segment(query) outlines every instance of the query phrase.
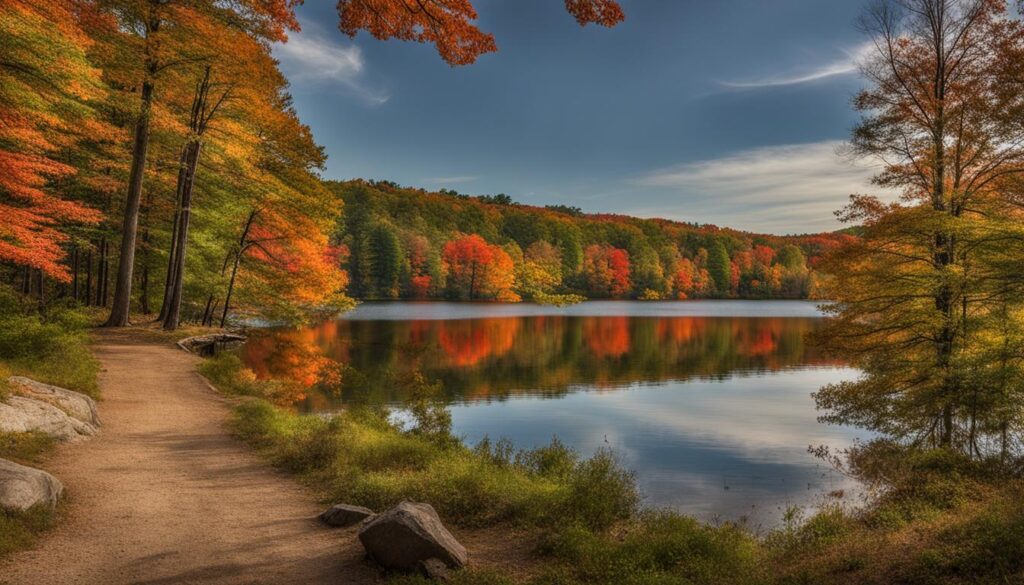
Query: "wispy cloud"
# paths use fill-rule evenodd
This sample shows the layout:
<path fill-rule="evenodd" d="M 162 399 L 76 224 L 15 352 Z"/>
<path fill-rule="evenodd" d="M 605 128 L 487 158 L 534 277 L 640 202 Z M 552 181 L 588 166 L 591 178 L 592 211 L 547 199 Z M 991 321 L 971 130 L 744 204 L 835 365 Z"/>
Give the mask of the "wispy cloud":
<path fill-rule="evenodd" d="M 472 182 L 477 180 L 481 177 L 474 175 L 461 175 L 459 176 L 452 176 L 432 177 L 424 178 L 423 181 L 427 183 L 436 184 L 441 184 L 445 185 L 450 184 L 458 184 Z"/>
<path fill-rule="evenodd" d="M 363 100 L 369 105 L 377 106 L 387 102 L 390 97 L 387 93 L 369 87 L 365 82 L 364 75 L 366 67 L 361 49 L 355 45 L 343 45 L 327 36 L 320 27 L 303 22 L 303 32 L 290 35 L 288 42 L 274 46 L 274 55 L 280 62 L 284 72 L 292 83 L 338 85 Z"/>
<path fill-rule="evenodd" d="M 775 233 L 809 232 L 835 229 L 839 226 L 832 213 L 844 205 L 850 193 L 878 192 L 870 186 L 869 179 L 879 169 L 867 163 L 854 164 L 838 154 L 839 141 L 824 141 L 815 143 L 755 148 L 720 158 L 689 163 L 653 171 L 628 181 L 632 186 L 652 189 L 653 194 L 635 196 L 630 212 L 648 216 L 659 216 Z M 659 204 L 646 206 L 637 199 L 657 200 Z"/>
<path fill-rule="evenodd" d="M 873 47 L 869 42 L 855 48 L 842 50 L 844 56 L 838 59 L 812 66 L 783 73 L 776 73 L 758 78 L 743 80 L 719 81 L 720 85 L 728 88 L 739 89 L 751 89 L 798 85 L 835 77 L 849 75 L 857 72 L 859 62 L 870 53 Z"/>

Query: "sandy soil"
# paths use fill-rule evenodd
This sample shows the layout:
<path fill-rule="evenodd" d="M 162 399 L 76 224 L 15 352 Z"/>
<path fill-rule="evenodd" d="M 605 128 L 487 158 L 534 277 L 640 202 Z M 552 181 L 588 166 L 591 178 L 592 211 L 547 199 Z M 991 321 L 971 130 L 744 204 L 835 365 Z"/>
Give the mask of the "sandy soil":
<path fill-rule="evenodd" d="M 354 530 L 326 529 L 314 519 L 322 508 L 311 494 L 289 478 L 270 469 L 223 428 L 229 407 L 195 371 L 196 358 L 165 343 L 144 342 L 113 333 L 100 333 L 94 353 L 102 361 L 100 414 L 103 425 L 100 437 L 62 448 L 45 467 L 63 481 L 69 495 L 67 511 L 59 526 L 45 536 L 35 549 L 18 553 L 0 563 L 0 581 L 13 584 L 54 585 L 76 584 L 283 583 L 369 583 L 378 580 L 377 571 L 366 563 Z"/>

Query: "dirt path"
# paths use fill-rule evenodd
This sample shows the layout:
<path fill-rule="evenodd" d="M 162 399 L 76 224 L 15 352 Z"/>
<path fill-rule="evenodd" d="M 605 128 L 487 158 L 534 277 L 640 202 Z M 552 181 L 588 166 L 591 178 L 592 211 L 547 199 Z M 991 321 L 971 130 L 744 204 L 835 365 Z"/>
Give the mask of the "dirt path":
<path fill-rule="evenodd" d="M 64 482 L 70 497 L 66 518 L 34 548 L 0 562 L 0 582 L 39 585 L 145 583 L 372 583 L 377 572 L 365 563 L 354 530 L 332 530 L 321 526 L 314 518 L 321 508 L 312 496 L 291 479 L 268 468 L 248 448 L 231 437 L 223 426 L 229 407 L 195 372 L 196 358 L 166 344 L 145 343 L 108 333 L 100 334 L 94 351 L 105 369 L 99 378 L 104 400 L 99 404 L 103 427 L 99 438 L 63 447 L 45 467 Z"/>

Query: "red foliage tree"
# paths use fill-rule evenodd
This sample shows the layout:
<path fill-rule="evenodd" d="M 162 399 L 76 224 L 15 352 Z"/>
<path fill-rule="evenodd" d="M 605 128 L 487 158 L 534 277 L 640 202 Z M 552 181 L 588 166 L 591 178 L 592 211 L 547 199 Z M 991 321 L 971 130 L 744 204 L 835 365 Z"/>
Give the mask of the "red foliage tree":
<path fill-rule="evenodd" d="M 614 297 L 621 297 L 630 291 L 630 259 L 627 251 L 607 245 L 599 245 L 595 244 L 587 247 L 584 252 L 583 273 L 589 289 L 596 295 Z"/>
<path fill-rule="evenodd" d="M 471 234 L 448 242 L 444 247 L 442 255 L 444 264 L 448 274 L 448 288 L 456 297 L 469 299 L 486 298 L 514 302 L 520 298 L 511 290 L 514 283 L 514 264 L 510 256 L 500 247 L 489 244 L 479 235 Z"/>
<path fill-rule="evenodd" d="M 493 35 L 482 31 L 476 26 L 477 12 L 470 0 L 340 0 L 337 5 L 340 18 L 339 29 L 351 37 L 364 30 L 380 40 L 393 39 L 434 44 L 442 59 L 453 66 L 471 64 L 482 54 L 498 51 Z M 616 0 L 565 0 L 566 8 L 582 26 L 591 23 L 611 27 L 624 20 L 624 14 Z"/>

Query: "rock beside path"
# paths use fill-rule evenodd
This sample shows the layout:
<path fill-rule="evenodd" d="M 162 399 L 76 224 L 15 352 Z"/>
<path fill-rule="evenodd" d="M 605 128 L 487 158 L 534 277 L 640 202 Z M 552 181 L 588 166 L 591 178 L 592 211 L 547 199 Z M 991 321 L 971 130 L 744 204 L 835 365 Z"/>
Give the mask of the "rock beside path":
<path fill-rule="evenodd" d="M 48 403 L 59 408 L 69 415 L 98 428 L 100 424 L 96 402 L 89 396 L 60 387 L 42 383 L 22 376 L 11 376 L 6 381 L 17 386 L 16 392 L 26 397 Z"/>
<path fill-rule="evenodd" d="M 43 505 L 51 508 L 55 507 L 63 490 L 63 486 L 60 481 L 45 471 L 25 466 L 6 460 L 0 459 L 0 508 L 21 512 L 25 511 L 35 506 Z"/>
<path fill-rule="evenodd" d="M 69 415 L 63 410 L 47 402 L 13 394 L 0 403 L 0 432 L 27 432 L 36 431 L 48 434 L 58 439 L 68 441 L 77 441 L 97 434 L 98 430 L 94 425 Z"/>
<path fill-rule="evenodd" d="M 218 333 L 189 337 L 178 341 L 177 345 L 182 349 L 189 352 L 204 356 L 212 356 L 219 350 L 236 346 L 246 341 L 246 337 L 238 334 L 224 333 Z"/>
<path fill-rule="evenodd" d="M 367 508 L 363 507 L 344 504 L 336 504 L 319 515 L 319 519 L 326 524 L 333 527 L 348 527 L 359 523 L 374 515 L 373 511 Z"/>
<path fill-rule="evenodd" d="M 449 568 L 457 569 L 466 565 L 468 561 L 468 552 L 444 526 L 433 507 L 424 503 L 403 502 L 397 506 L 378 515 L 364 524 L 359 532 L 359 538 L 370 557 L 386 569 L 409 572 L 417 570 L 428 561 L 435 558 Z"/>

